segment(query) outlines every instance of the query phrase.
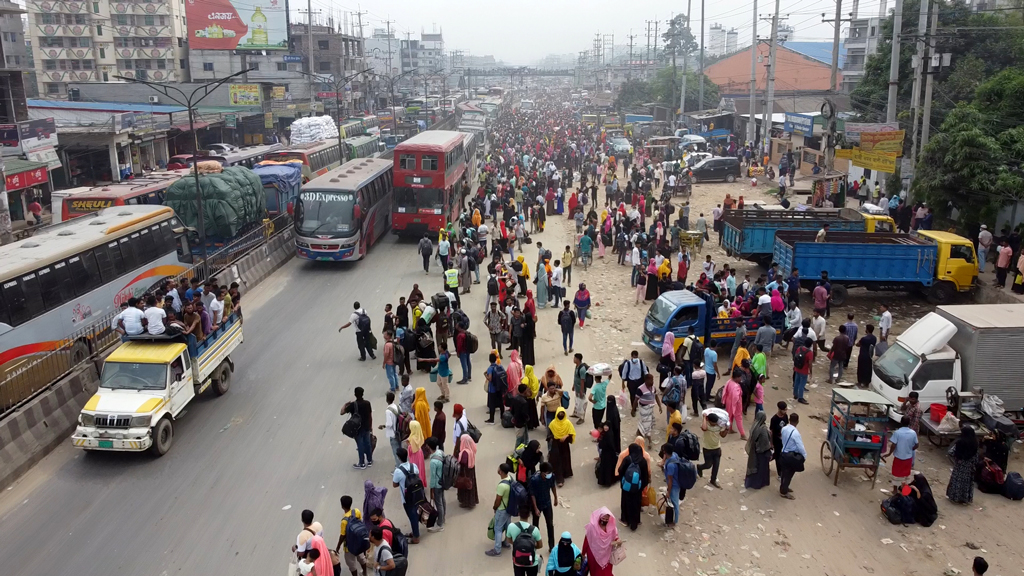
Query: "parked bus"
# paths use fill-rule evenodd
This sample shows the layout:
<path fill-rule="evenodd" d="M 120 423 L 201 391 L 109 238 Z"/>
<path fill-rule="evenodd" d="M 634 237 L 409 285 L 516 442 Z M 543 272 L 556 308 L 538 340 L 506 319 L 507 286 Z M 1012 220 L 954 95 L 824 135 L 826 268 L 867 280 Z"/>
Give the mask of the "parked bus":
<path fill-rule="evenodd" d="M 470 130 L 463 130 L 460 126 L 459 131 L 465 134 L 463 142 L 464 154 L 466 161 L 466 180 L 470 186 L 466 193 L 471 193 L 477 181 L 478 172 L 477 171 L 477 154 L 481 149 L 480 145 L 483 138 L 483 133 Z"/>
<path fill-rule="evenodd" d="M 422 99 L 415 98 L 417 99 L 410 99 L 405 101 L 405 108 L 408 113 L 415 113 L 420 111 L 420 109 L 424 107 L 425 101 Z"/>
<path fill-rule="evenodd" d="M 464 134 L 460 132 L 433 130 L 420 133 L 397 145 L 394 151 L 395 205 L 393 224 L 395 234 L 420 235 L 427 231 L 436 232 L 458 218 L 463 197 L 469 186 L 466 173 L 467 163 L 464 147 Z"/>
<path fill-rule="evenodd" d="M 520 106 L 520 110 L 529 111 L 534 109 L 534 102 L 531 100 L 527 100 L 523 99 L 525 100 L 521 100 Z"/>
<path fill-rule="evenodd" d="M 284 161 L 294 159 L 302 160 L 304 166 L 303 171 L 304 181 L 308 181 L 329 171 L 341 165 L 341 155 L 337 139 L 303 144 L 294 144 L 285 149 L 266 154 L 266 160 Z"/>
<path fill-rule="evenodd" d="M 391 209 L 393 197 L 393 164 L 391 160 L 375 159 L 360 159 L 351 161 L 304 185 L 295 205 L 296 256 L 312 260 L 329 261 L 361 260 L 369 248 L 390 227 Z"/>
<path fill-rule="evenodd" d="M 488 95 L 496 97 L 501 98 L 503 97 L 505 92 L 504 88 L 495 86 L 497 87 L 492 87 L 488 89 Z"/>
<path fill-rule="evenodd" d="M 346 159 L 350 161 L 359 158 L 364 158 L 371 157 L 381 151 L 380 146 L 380 137 L 377 135 L 363 135 L 344 140 L 346 151 Z"/>
<path fill-rule="evenodd" d="M 265 159 L 269 153 L 285 148 L 280 144 L 271 144 L 267 145 L 260 145 L 245 147 L 235 151 L 223 154 L 223 160 L 222 164 L 225 166 L 244 166 L 251 169 L 257 164 Z"/>
<path fill-rule="evenodd" d="M 169 207 L 136 205 L 106 208 L 96 213 L 42 229 L 30 238 L 0 246 L 0 381 L 26 371 L 38 370 L 29 366 L 34 359 L 51 351 L 71 346 L 65 362 L 48 363 L 35 374 L 26 374 L 26 387 L 17 386 L 25 395 L 47 383 L 90 354 L 94 340 L 109 336 L 111 314 L 121 303 L 144 294 L 165 278 L 183 274 L 193 261 L 182 224 Z M 0 388 L 0 405 L 7 406 L 23 399 L 10 396 L 12 390 Z"/>
<path fill-rule="evenodd" d="M 162 205 L 165 191 L 175 182 L 189 174 L 189 170 L 176 170 L 167 172 L 155 172 L 134 180 L 93 187 L 85 187 L 74 189 L 65 195 L 55 193 L 52 204 L 53 214 L 52 222 L 57 223 L 97 212 L 102 209 L 117 206 L 126 206 L 143 204 L 154 205 Z M 64 196 L 57 202 L 57 196 Z"/>

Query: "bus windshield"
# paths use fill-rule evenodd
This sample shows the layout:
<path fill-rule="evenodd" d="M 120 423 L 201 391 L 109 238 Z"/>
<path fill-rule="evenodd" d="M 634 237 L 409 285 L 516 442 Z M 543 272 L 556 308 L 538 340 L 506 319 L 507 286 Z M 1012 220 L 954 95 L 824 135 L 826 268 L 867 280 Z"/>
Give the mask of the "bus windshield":
<path fill-rule="evenodd" d="M 166 364 L 115 362 L 106 362 L 103 367 L 101 388 L 114 389 L 141 390 L 162 390 L 166 388 Z"/>
<path fill-rule="evenodd" d="M 355 202 L 355 194 L 351 192 L 328 192 L 306 191 L 299 195 L 295 210 L 296 230 L 300 236 L 321 236 L 340 237 L 351 236 L 358 228 L 353 221 L 353 214 Z"/>
<path fill-rule="evenodd" d="M 440 210 L 444 209 L 444 195 L 442 189 L 423 188 L 395 187 L 396 206 L 408 212 L 414 212 L 421 209 Z"/>

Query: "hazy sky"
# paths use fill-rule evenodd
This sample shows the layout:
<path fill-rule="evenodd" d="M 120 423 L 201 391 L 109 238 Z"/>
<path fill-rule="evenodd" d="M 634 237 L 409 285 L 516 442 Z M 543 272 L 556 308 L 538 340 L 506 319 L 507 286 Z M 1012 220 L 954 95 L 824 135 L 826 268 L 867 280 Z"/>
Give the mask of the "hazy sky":
<path fill-rule="evenodd" d="M 363 17 L 363 26 L 367 36 L 374 27 L 383 27 L 385 18 L 393 20 L 392 28 L 400 39 L 409 31 L 415 39 L 421 31 L 430 32 L 434 26 L 443 31 L 446 50 L 461 49 L 473 55 L 492 55 L 511 64 L 528 64 L 549 54 L 575 53 L 590 48 L 596 33 L 613 34 L 616 45 L 627 45 L 629 34 L 635 34 L 634 44 L 637 50 L 647 50 L 646 20 L 660 20 L 659 33 L 664 31 L 666 22 L 673 14 L 686 11 L 687 3 L 644 0 L 576 0 L 518 0 L 513 2 L 437 0 L 416 2 L 408 0 L 382 0 L 361 4 L 346 0 L 344 5 L 326 0 L 312 0 L 313 9 L 340 19 L 343 12 L 368 11 Z M 832 19 L 835 8 L 834 0 L 781 0 L 780 14 L 788 16 L 787 23 L 796 29 L 796 41 L 831 40 L 833 32 L 832 24 L 821 23 L 823 11 Z M 750 45 L 754 0 L 713 0 L 706 2 L 705 27 L 718 23 L 738 31 L 740 45 Z M 878 15 L 881 0 L 861 0 L 858 11 L 861 16 Z M 687 0 L 693 3 L 693 31 L 699 42 L 699 24 L 701 0 Z M 769 19 L 775 5 L 772 0 L 759 0 L 756 12 Z M 758 36 L 767 38 L 770 31 L 770 21 L 759 21 Z M 292 11 L 305 8 L 305 1 L 291 0 Z M 844 0 L 843 9 L 844 15 L 853 10 L 852 0 Z"/>

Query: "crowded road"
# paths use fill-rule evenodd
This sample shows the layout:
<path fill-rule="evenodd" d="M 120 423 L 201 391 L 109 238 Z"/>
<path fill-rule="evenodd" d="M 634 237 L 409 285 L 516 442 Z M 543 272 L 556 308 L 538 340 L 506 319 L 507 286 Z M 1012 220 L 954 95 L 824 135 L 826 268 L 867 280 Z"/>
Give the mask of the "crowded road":
<path fill-rule="evenodd" d="M 0 497 L 0 522 L 5 528 L 0 544 L 0 571 L 6 576 L 49 574 L 159 575 L 164 574 L 278 574 L 288 565 L 289 547 L 301 527 L 299 511 L 309 507 L 336 538 L 340 494 L 351 493 L 361 502 L 364 478 L 389 485 L 393 462 L 384 440 L 379 465 L 365 472 L 352 470 L 355 448 L 340 432 L 339 410 L 357 385 L 367 388 L 367 396 L 382 413 L 387 382 L 378 360 L 359 363 L 352 328 L 339 335 L 337 328 L 348 320 L 353 301 L 359 300 L 373 318 L 373 330 L 379 334 L 383 308 L 418 282 L 425 293 L 433 293 L 441 281 L 437 271 L 425 278 L 413 245 L 386 235 L 361 263 L 324 266 L 294 259 L 245 296 L 245 341 L 233 356 L 236 368 L 229 394 L 219 398 L 204 394 L 176 427 L 175 443 L 170 453 L 160 459 L 134 454 L 86 454 L 65 443 Z"/>

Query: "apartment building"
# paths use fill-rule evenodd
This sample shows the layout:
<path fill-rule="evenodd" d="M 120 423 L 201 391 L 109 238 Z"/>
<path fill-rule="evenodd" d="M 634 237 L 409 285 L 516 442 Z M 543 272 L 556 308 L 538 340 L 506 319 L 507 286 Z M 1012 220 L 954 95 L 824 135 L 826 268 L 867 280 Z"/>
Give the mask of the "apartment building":
<path fill-rule="evenodd" d="M 881 25 L 882 19 L 878 17 L 855 18 L 849 22 L 848 34 L 844 42 L 846 52 L 844 65 L 842 67 L 843 73 L 842 90 L 848 93 L 852 91 L 864 76 L 867 58 L 877 52 L 881 31 Z"/>
<path fill-rule="evenodd" d="M 184 3 L 180 0 L 96 0 L 84 1 L 62 0 L 27 0 L 28 20 L 28 37 L 31 42 L 39 92 L 44 96 L 59 97 L 67 95 L 67 82 L 117 82 L 119 77 L 162 82 L 184 82 L 189 80 Z"/>

